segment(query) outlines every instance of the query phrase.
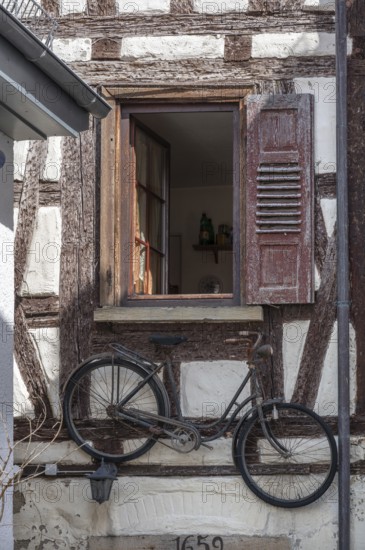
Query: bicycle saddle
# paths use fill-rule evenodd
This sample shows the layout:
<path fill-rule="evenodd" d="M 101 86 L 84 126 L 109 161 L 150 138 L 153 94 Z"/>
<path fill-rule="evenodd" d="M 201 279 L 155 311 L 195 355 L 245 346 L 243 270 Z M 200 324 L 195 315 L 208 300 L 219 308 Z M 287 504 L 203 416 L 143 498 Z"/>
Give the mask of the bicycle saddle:
<path fill-rule="evenodd" d="M 152 343 L 159 345 L 170 345 L 174 346 L 184 342 L 187 340 L 187 337 L 179 335 L 168 335 L 154 334 L 156 335 L 151 335 L 149 339 Z"/>

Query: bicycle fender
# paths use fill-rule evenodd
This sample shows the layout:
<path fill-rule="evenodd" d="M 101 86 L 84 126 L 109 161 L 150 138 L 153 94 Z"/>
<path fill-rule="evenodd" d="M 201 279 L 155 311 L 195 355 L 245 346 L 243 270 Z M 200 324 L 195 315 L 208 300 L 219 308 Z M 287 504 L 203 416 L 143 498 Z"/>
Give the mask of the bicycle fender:
<path fill-rule="evenodd" d="M 235 464 L 235 453 L 236 445 L 238 434 L 243 425 L 249 416 L 253 415 L 258 414 L 257 409 L 257 405 L 255 405 L 245 413 L 243 417 L 239 421 L 234 431 L 232 438 L 232 448 L 231 450 L 233 460 Z M 278 399 L 273 399 L 263 402 L 261 406 L 263 407 L 267 405 L 282 403 L 284 402 L 283 399 L 277 398 Z"/>

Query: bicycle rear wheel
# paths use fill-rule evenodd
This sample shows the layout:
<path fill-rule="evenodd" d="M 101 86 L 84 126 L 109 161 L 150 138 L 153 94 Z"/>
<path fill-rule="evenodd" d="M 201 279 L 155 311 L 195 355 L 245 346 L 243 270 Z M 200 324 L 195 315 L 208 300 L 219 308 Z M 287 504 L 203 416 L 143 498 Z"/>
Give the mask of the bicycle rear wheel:
<path fill-rule="evenodd" d="M 85 364 L 74 373 L 67 384 L 64 397 L 64 419 L 71 437 L 90 455 L 99 460 L 103 459 L 113 462 L 122 462 L 134 459 L 145 453 L 155 444 L 156 440 L 148 429 L 142 428 L 136 423 L 124 421 L 117 417 L 117 403 L 135 389 L 146 378 L 148 373 L 141 367 L 117 357 L 110 356 L 91 361 Z M 152 378 L 142 385 L 138 390 L 124 406 L 125 411 L 132 410 L 164 416 L 168 416 L 168 406 L 161 389 L 156 381 Z"/>
<path fill-rule="evenodd" d="M 317 414 L 301 405 L 284 403 L 276 405 L 276 412 L 272 404 L 263 407 L 264 422 L 270 439 L 283 451 L 276 450 L 267 438 L 257 412 L 244 423 L 237 437 L 236 452 L 236 461 L 244 480 L 253 493 L 271 505 L 288 508 L 295 508 L 312 503 L 323 495 L 333 480 L 337 467 L 337 450 L 334 438 L 329 428 Z"/>

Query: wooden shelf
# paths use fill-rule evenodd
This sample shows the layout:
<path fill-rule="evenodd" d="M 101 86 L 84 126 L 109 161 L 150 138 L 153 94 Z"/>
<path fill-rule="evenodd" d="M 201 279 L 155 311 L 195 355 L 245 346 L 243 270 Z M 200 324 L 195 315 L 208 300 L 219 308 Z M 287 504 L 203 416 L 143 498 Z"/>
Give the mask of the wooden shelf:
<path fill-rule="evenodd" d="M 195 251 L 208 251 L 213 252 L 215 259 L 215 263 L 218 263 L 218 252 L 221 251 L 232 251 L 233 249 L 232 245 L 231 244 L 223 245 L 212 244 L 202 245 L 197 244 L 192 246 Z"/>

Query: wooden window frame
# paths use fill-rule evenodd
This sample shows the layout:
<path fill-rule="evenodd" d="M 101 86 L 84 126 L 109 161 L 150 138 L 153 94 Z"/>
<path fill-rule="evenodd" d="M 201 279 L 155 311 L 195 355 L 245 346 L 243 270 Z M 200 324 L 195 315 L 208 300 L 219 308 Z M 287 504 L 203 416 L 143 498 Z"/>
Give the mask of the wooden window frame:
<path fill-rule="evenodd" d="M 180 306 L 227 307 L 244 305 L 244 274 L 242 269 L 245 245 L 244 234 L 244 142 L 245 133 L 243 112 L 245 97 L 252 92 L 250 88 L 229 87 L 200 89 L 195 87 L 176 90 L 172 88 L 140 88 L 136 94 L 136 88 L 102 88 L 103 95 L 113 107 L 113 112 L 101 122 L 100 195 L 100 300 L 101 306 L 122 307 L 176 307 Z M 234 151 L 233 216 L 235 236 L 233 254 L 234 262 L 233 295 L 202 296 L 194 295 L 129 296 L 130 267 L 133 250 L 131 246 L 131 225 L 133 205 L 130 186 L 125 184 L 128 174 L 128 167 L 123 166 L 122 158 L 129 158 L 129 118 L 131 114 L 141 112 L 194 112 L 209 111 L 233 111 Z"/>

